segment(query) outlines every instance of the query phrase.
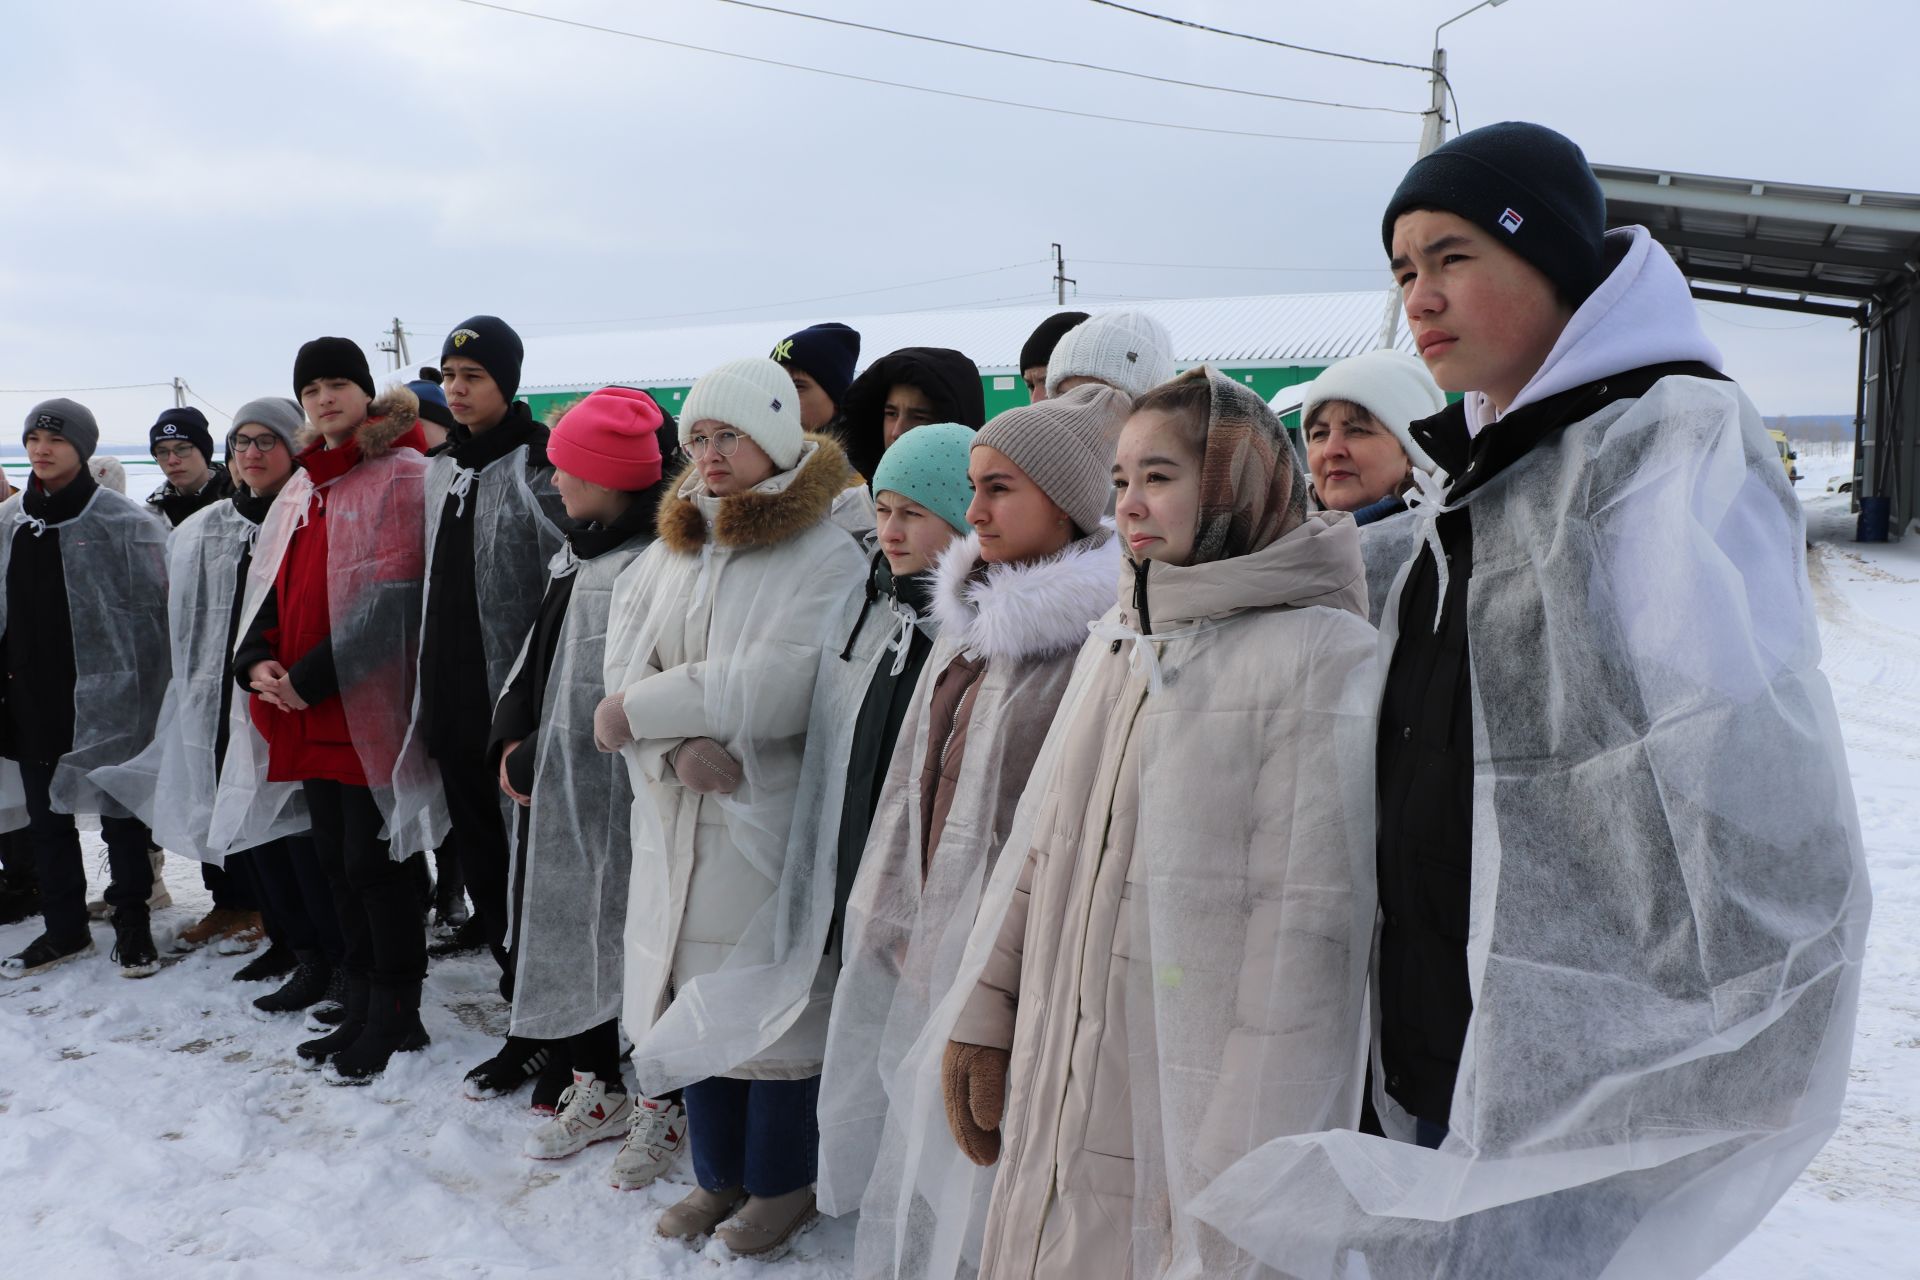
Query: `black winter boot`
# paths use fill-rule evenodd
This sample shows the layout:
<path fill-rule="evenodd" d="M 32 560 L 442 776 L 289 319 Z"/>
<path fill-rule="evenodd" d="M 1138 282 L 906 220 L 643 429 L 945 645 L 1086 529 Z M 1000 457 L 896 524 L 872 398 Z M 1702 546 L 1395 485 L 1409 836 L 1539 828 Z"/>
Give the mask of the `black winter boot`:
<path fill-rule="evenodd" d="M 427 950 L 430 958 L 439 959 L 479 951 L 489 945 L 485 927 L 478 916 L 472 916 L 442 937 L 429 944 Z"/>
<path fill-rule="evenodd" d="M 425 1048 L 430 1040 L 419 1018 L 421 983 L 417 981 L 405 984 L 381 984 L 372 988 L 365 1027 L 350 1047 L 334 1054 L 329 1062 L 326 1078 L 331 1085 L 365 1085 L 383 1072 L 394 1053 L 415 1051 Z"/>
<path fill-rule="evenodd" d="M 264 952 L 250 960 L 232 975 L 233 981 L 246 982 L 263 982 L 283 977 L 293 972 L 301 960 L 292 949 L 275 942 Z"/>
<path fill-rule="evenodd" d="M 336 966 L 331 971 L 326 992 L 322 1000 L 308 1009 L 307 1030 L 323 1032 L 339 1025 L 346 1015 L 346 1002 L 348 986 L 347 971 Z"/>
<path fill-rule="evenodd" d="M 254 1007 L 265 1013 L 297 1012 L 314 1004 L 326 997 L 332 971 L 318 952 L 301 953 L 290 977 L 280 988 L 253 1001 Z"/>
<path fill-rule="evenodd" d="M 297 1055 L 308 1066 L 317 1068 L 355 1043 L 367 1026 L 370 995 L 369 979 L 355 975 L 348 975 L 344 1017 L 332 1032 L 317 1039 L 304 1042 L 297 1046 Z"/>
<path fill-rule="evenodd" d="M 435 852 L 433 861 L 437 875 L 434 887 L 433 924 L 449 931 L 467 922 L 471 915 L 466 904 L 464 879 L 456 857 L 451 850 Z"/>

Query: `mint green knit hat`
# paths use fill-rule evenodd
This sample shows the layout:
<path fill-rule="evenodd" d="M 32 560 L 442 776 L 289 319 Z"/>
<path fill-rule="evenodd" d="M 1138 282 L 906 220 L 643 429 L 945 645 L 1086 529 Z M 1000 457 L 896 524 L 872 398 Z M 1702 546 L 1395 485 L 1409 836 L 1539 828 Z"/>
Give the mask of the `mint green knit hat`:
<path fill-rule="evenodd" d="M 874 495 L 891 490 L 930 510 L 963 536 L 968 532 L 966 513 L 973 495 L 968 476 L 968 460 L 976 432 L 958 423 L 927 424 L 907 431 L 886 449 L 869 482 Z"/>

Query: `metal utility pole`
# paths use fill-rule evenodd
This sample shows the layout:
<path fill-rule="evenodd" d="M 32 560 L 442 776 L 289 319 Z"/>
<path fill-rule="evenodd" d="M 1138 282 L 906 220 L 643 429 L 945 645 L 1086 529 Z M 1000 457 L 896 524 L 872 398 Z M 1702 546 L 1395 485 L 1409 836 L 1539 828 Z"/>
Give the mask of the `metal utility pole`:
<path fill-rule="evenodd" d="M 1055 263 L 1055 272 L 1053 280 L 1056 291 L 1056 304 L 1064 306 L 1065 286 L 1069 284 L 1077 285 L 1077 280 L 1064 276 L 1064 261 L 1062 245 L 1054 242 L 1051 246 Z"/>
<path fill-rule="evenodd" d="M 1423 158 L 1438 148 L 1445 141 L 1448 119 L 1444 111 L 1448 89 L 1446 74 L 1446 51 L 1440 46 L 1440 36 L 1445 27 L 1483 8 L 1500 6 L 1507 0 L 1481 0 L 1481 2 L 1442 23 L 1435 29 L 1430 68 L 1430 107 L 1424 114 L 1418 157 Z M 1379 343 L 1380 347 L 1392 347 L 1396 336 L 1401 303 L 1401 296 L 1397 284 L 1389 288 L 1386 311 Z"/>
<path fill-rule="evenodd" d="M 185 407 L 187 402 L 184 380 L 178 376 L 173 376 L 172 384 L 175 403 L 175 407 Z"/>
<path fill-rule="evenodd" d="M 392 321 L 389 341 L 378 345 L 378 349 L 391 357 L 394 370 L 401 369 L 411 363 L 406 341 L 406 334 L 400 318 L 396 316 Z"/>

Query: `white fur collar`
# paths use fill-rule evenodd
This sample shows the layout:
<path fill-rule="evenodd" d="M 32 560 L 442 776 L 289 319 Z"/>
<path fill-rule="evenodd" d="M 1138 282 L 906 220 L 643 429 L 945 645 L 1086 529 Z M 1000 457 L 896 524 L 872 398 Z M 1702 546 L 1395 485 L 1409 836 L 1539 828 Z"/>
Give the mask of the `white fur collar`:
<path fill-rule="evenodd" d="M 1036 563 L 987 565 L 982 576 L 977 535 L 951 544 L 936 565 L 931 607 L 943 638 L 955 639 L 965 652 L 1003 660 L 1026 660 L 1078 649 L 1088 636 L 1088 624 L 1102 616 L 1111 605 L 1120 566 L 1119 540 L 1105 527 L 1068 545 L 1058 554 Z"/>

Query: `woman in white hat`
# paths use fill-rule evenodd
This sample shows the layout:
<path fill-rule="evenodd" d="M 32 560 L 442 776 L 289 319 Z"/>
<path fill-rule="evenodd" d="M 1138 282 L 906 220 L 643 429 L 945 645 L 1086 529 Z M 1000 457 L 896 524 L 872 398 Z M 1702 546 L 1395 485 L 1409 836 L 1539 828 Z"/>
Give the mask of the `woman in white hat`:
<path fill-rule="evenodd" d="M 1314 496 L 1322 509 L 1350 512 L 1363 530 L 1362 547 L 1367 569 L 1370 619 L 1378 625 L 1388 592 L 1414 541 L 1414 523 L 1404 496 L 1414 485 L 1414 471 L 1435 472 L 1435 464 L 1410 433 L 1411 424 L 1443 411 L 1446 399 L 1419 358 L 1387 347 L 1341 361 L 1324 371 L 1308 388 L 1301 404 L 1301 423 Z"/>

